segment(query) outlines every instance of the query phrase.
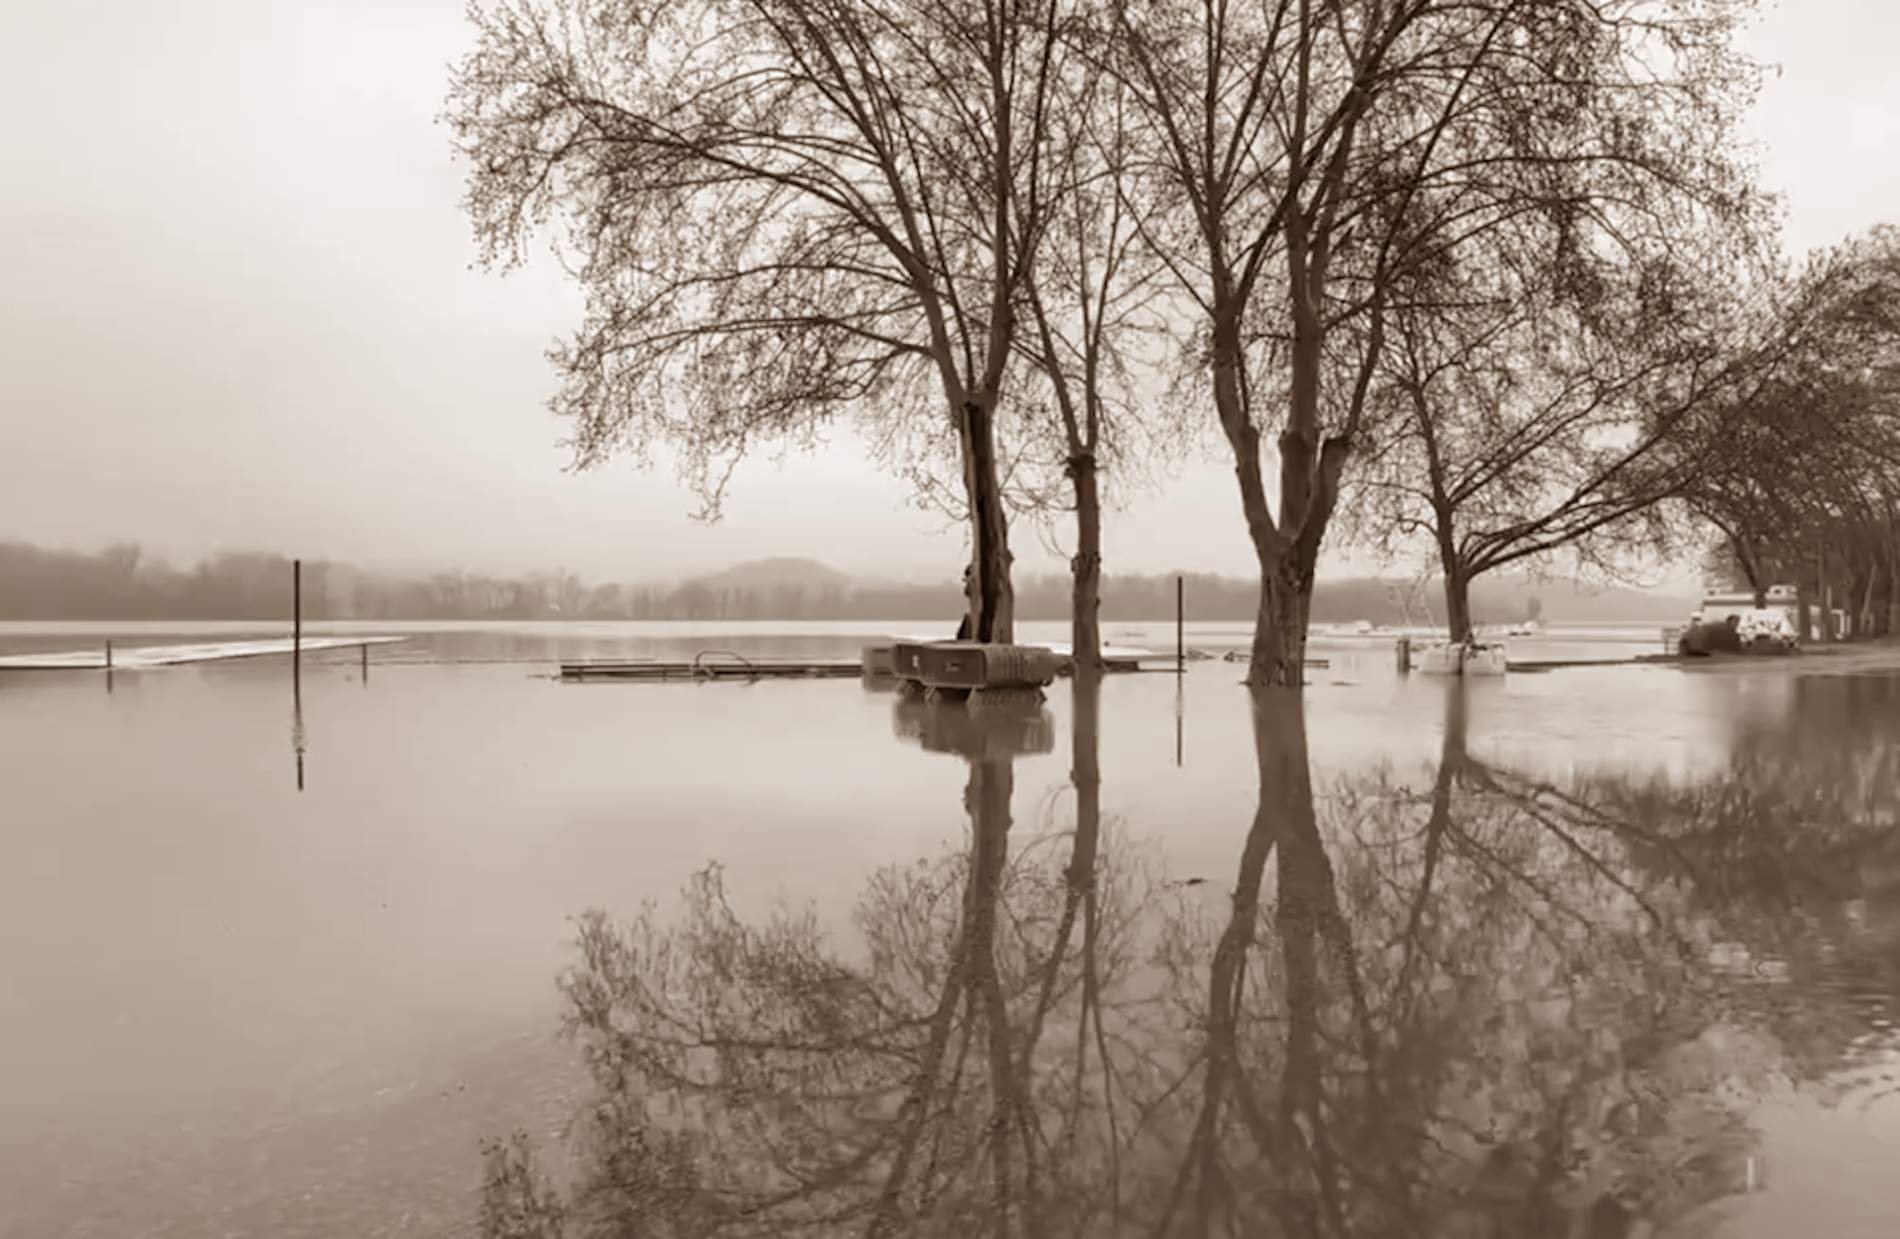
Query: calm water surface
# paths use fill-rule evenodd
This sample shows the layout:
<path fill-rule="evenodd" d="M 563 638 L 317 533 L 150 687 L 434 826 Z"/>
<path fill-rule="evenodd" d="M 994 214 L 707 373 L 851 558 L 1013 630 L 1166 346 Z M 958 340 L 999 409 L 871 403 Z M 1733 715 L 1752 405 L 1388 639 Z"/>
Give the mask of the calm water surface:
<path fill-rule="evenodd" d="M 843 625 L 689 632 L 655 626 L 527 626 L 424 632 L 361 675 L 352 653 L 307 662 L 298 720 L 282 659 L 116 675 L 17 675 L 0 679 L 5 865 L 0 867 L 0 1235 L 477 1234 L 486 1175 L 490 1216 L 533 1220 L 519 1185 L 545 1174 L 577 1233 L 859 1234 L 1787 1235 L 1797 1226 L 1848 1236 L 1900 1235 L 1900 1080 L 1892 1008 L 1900 989 L 1900 676 L 1827 658 L 1736 669 L 1585 668 L 1461 686 L 1394 675 L 1385 643 L 1323 642 L 1303 713 L 1241 689 L 1232 663 L 1053 688 L 1042 707 L 933 708 L 845 682 L 562 686 L 548 659 L 697 651 L 842 653 L 864 639 Z M 1635 653 L 1641 630 L 1550 643 L 1549 657 Z M 7 650 L 90 641 L 91 632 L 0 634 Z M 1109 639 L 1171 644 L 1171 630 L 1109 624 Z M 1239 629 L 1195 626 L 1189 644 L 1216 650 Z M 520 1130 L 527 1138 L 484 1161 L 479 1142 Z"/>

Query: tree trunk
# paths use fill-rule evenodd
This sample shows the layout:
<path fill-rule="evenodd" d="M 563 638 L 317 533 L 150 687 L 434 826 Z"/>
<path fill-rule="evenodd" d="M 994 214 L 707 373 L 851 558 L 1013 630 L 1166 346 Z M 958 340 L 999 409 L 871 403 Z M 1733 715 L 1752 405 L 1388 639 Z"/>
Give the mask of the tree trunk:
<path fill-rule="evenodd" d="M 1320 457 L 1319 407 L 1324 335 L 1319 311 L 1317 262 L 1309 251 L 1307 220 L 1297 207 L 1287 217 L 1289 297 L 1293 324 L 1286 423 L 1278 439 L 1280 475 L 1278 524 L 1273 568 L 1263 560 L 1262 598 L 1249 685 L 1298 688 L 1304 685 L 1304 650 L 1310 613 L 1313 560 L 1331 505 L 1315 491 Z M 1278 657 L 1261 659 L 1262 645 L 1271 645 Z M 1263 629 L 1274 630 L 1264 642 Z"/>
<path fill-rule="evenodd" d="M 1079 454 L 1071 458 L 1069 468 L 1076 501 L 1078 549 L 1072 564 L 1072 651 L 1077 670 L 1101 668 L 1099 597 L 1101 569 L 1101 520 L 1097 464 L 1092 454 Z"/>
<path fill-rule="evenodd" d="M 1832 593 L 1827 572 L 1826 554 L 1824 548 L 1817 551 L 1817 596 L 1821 610 L 1821 636 L 1824 643 L 1833 643 L 1837 638 L 1834 621 Z"/>
<path fill-rule="evenodd" d="M 1797 600 L 1797 622 L 1800 642 L 1811 641 L 1813 632 L 1811 593 L 1805 582 L 1796 586 Z"/>
<path fill-rule="evenodd" d="M 1472 639 L 1473 633 L 1468 596 L 1469 582 L 1460 568 L 1454 568 L 1445 575 L 1445 589 L 1449 638 L 1455 644 L 1467 643 Z"/>
<path fill-rule="evenodd" d="M 1255 687 L 1271 685 L 1301 686 L 1303 679 L 1303 640 L 1293 641 L 1291 677 L 1286 677 L 1287 634 L 1295 628 L 1294 618 L 1300 614 L 1299 600 L 1291 587 L 1291 548 L 1285 545 L 1274 523 L 1264 484 L 1258 431 L 1251 421 L 1241 394 L 1243 361 L 1237 313 L 1216 313 L 1211 335 L 1213 391 L 1218 417 L 1235 459 L 1235 471 L 1244 517 L 1261 575 L 1261 591 L 1246 683 Z"/>
<path fill-rule="evenodd" d="M 973 532 L 973 573 L 970 638 L 979 642 L 1013 643 L 1013 592 L 1010 579 L 1012 558 L 1008 543 L 1008 526 L 996 456 L 993 403 L 973 400 L 964 405 L 959 427 L 964 466 L 966 495 Z"/>
<path fill-rule="evenodd" d="M 1866 577 L 1859 607 L 1853 621 L 1852 637 L 1860 638 L 1871 634 L 1874 628 L 1874 601 L 1879 572 L 1877 559 L 1870 566 Z"/>
<path fill-rule="evenodd" d="M 1260 598 L 1246 684 L 1256 688 L 1301 688 L 1304 684 L 1304 649 L 1306 637 L 1307 600 L 1302 597 L 1293 566 L 1284 555 L 1262 559 Z"/>
<path fill-rule="evenodd" d="M 1769 583 L 1765 580 L 1758 560 L 1749 547 L 1746 539 L 1732 533 L 1729 538 L 1732 553 L 1737 565 L 1741 570 L 1753 596 L 1753 604 L 1757 609 L 1767 606 L 1767 591 Z"/>
<path fill-rule="evenodd" d="M 1470 576 L 1455 545 L 1451 515 L 1448 510 L 1439 510 L 1435 520 L 1444 586 L 1448 633 L 1451 642 L 1460 644 L 1470 641 L 1472 634 L 1469 595 Z"/>

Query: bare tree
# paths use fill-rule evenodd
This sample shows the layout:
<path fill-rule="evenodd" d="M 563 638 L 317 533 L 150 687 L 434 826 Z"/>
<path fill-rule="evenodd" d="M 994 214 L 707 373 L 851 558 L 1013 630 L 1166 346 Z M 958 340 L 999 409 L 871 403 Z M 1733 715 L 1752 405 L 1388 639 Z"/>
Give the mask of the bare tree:
<path fill-rule="evenodd" d="M 563 381 L 552 407 L 575 419 L 575 461 L 585 468 L 620 450 L 675 444 L 713 514 L 735 463 L 759 442 L 808 442 L 835 417 L 901 418 L 935 389 L 955 439 L 974 550 L 970 617 L 978 640 L 1011 640 L 1010 554 L 996 421 L 1008 391 L 1022 291 L 1045 227 L 1044 159 L 1054 79 L 1061 73 L 1060 3 L 988 0 L 943 4 L 912 0 L 501 0 L 471 11 L 480 41 L 456 71 L 446 114 L 470 170 L 466 205 L 489 263 L 514 263 L 538 228 L 560 217 L 562 252 L 588 297 L 584 324 L 550 355 Z"/>
<path fill-rule="evenodd" d="M 1727 43 L 1743 2 L 1455 3 L 1450 0 L 1280 0 L 1260 7 L 1126 0 L 1119 7 L 1127 70 L 1154 130 L 1155 162 L 1176 189 L 1182 217 L 1155 240 L 1200 317 L 1190 356 L 1207 381 L 1215 416 L 1233 453 L 1244 511 L 1263 579 L 1250 682 L 1299 685 L 1314 569 L 1340 494 L 1343 469 L 1362 438 L 1369 388 L 1384 349 L 1393 283 L 1407 271 L 1471 237 L 1533 212 L 1548 214 L 1561 241 L 1552 262 L 1593 244 L 1614 225 L 1601 208 L 1619 185 L 1644 177 L 1706 191 L 1715 209 L 1730 209 L 1741 188 L 1729 182 L 1709 126 L 1727 123 L 1747 76 Z M 1270 493 L 1261 455 L 1269 405 L 1280 406 L 1277 496 Z"/>
<path fill-rule="evenodd" d="M 1102 66 L 1099 51 L 1112 34 L 1077 20 L 1065 34 L 1083 48 L 1059 84 L 1051 135 L 1051 197 L 1046 238 L 1024 287 L 1032 329 L 1024 332 L 1024 347 L 1046 383 L 1055 446 L 1075 514 L 1075 551 L 1072 561 L 1072 646 L 1077 663 L 1101 667 L 1099 614 L 1102 565 L 1103 473 L 1111 462 L 1125 474 L 1136 471 L 1136 442 L 1153 452 L 1168 438 L 1152 409 L 1146 417 L 1136 405 L 1156 394 L 1163 327 L 1161 268 L 1141 239 L 1159 210 L 1152 187 L 1139 168 L 1138 115 L 1125 85 Z"/>
<path fill-rule="evenodd" d="M 1728 560 L 1762 602 L 1771 578 L 1802 586 L 1802 610 L 1821 602 L 1823 635 L 1831 637 L 1836 583 L 1859 632 L 1891 630 L 1900 607 L 1900 560 L 1894 550 L 1900 502 L 1900 233 L 1885 227 L 1815 257 L 1781 294 L 1775 309 L 1773 366 L 1764 385 L 1744 397 L 1723 402 L 1716 417 L 1699 420 L 1701 432 L 1681 448 L 1698 465 L 1681 500 L 1688 513 L 1718 531 Z M 1874 598 L 1884 588 L 1887 606 L 1877 606 Z"/>
<path fill-rule="evenodd" d="M 1604 254 L 1583 271 L 1558 272 L 1545 263 L 1536 229 L 1501 228 L 1446 255 L 1446 261 L 1398 282 L 1388 317 L 1389 343 L 1375 381 L 1375 449 L 1353 485 L 1361 501 L 1353 522 L 1382 541 L 1419 539 L 1430 543 L 1442 574 L 1450 638 L 1459 643 L 1472 638 L 1470 586 L 1481 575 L 1563 550 L 1589 555 L 1662 538 L 1661 504 L 1691 487 L 1706 471 L 1693 453 L 1670 450 L 1713 402 L 1743 398 L 1758 387 L 1769 361 L 1727 290 L 1740 282 L 1733 265 L 1722 261 L 1720 283 L 1680 260 L 1679 252 Z"/>

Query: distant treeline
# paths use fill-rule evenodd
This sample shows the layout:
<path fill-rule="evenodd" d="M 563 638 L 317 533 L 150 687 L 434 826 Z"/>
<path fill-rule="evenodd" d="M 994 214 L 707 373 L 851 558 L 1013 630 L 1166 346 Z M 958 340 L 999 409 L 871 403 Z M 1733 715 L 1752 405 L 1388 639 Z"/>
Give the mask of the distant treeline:
<path fill-rule="evenodd" d="M 833 575 L 819 575 L 810 583 L 747 583 L 733 574 L 678 584 L 586 583 L 572 573 L 550 572 L 511 577 L 456 572 L 410 578 L 366 572 L 342 563 L 306 560 L 303 569 L 304 615 L 310 619 L 417 620 L 951 620 L 962 613 L 963 596 L 954 582 L 932 585 L 841 582 Z M 288 617 L 291 605 L 291 559 L 260 552 L 224 552 L 183 568 L 144 554 L 136 544 L 118 544 L 95 553 L 50 550 L 18 542 L 0 542 L 0 620 L 272 620 Z M 1408 618 L 1398 590 L 1386 581 L 1360 579 L 1319 583 L 1311 617 L 1318 622 L 1397 622 Z M 1681 611 L 1681 602 L 1625 591 L 1593 596 L 1561 584 L 1550 587 L 1547 619 L 1642 619 Z M 1107 577 L 1101 606 L 1105 621 L 1171 620 L 1176 612 L 1174 575 Z M 1252 622 L 1259 597 L 1251 581 L 1193 573 L 1185 577 L 1188 619 Z M 1019 579 L 1016 615 L 1023 620 L 1067 620 L 1070 581 L 1059 574 Z M 1481 622 L 1514 620 L 1546 610 L 1542 601 L 1516 582 L 1499 581 L 1493 591 L 1480 590 L 1474 605 Z M 1424 619 L 1423 594 L 1412 590 L 1411 619 Z"/>

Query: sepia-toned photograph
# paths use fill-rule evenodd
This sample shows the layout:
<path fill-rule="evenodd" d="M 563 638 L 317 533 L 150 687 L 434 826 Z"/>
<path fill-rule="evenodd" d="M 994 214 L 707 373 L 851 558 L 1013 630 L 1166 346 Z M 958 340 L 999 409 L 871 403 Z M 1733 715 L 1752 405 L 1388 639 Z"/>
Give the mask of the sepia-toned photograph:
<path fill-rule="evenodd" d="M 1900 1239 L 1900 4 L 1850 0 L 0 0 L 0 1237 L 8 1239 Z"/>

